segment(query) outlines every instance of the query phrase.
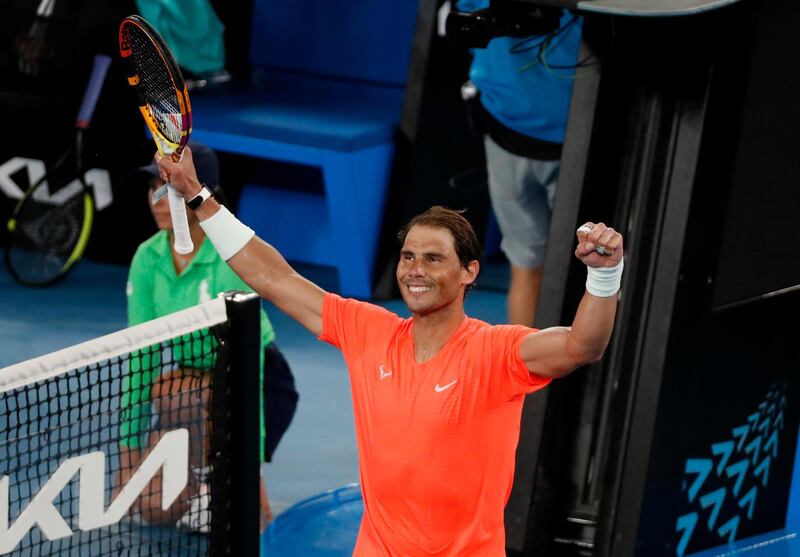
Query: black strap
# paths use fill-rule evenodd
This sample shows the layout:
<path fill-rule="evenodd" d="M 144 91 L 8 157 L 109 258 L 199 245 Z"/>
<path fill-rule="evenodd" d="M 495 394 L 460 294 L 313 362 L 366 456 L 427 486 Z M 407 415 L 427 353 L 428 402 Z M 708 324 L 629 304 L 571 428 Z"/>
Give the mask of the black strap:
<path fill-rule="evenodd" d="M 481 104 L 486 132 L 498 146 L 515 155 L 538 160 L 559 160 L 561 156 L 562 144 L 538 139 L 512 130 L 493 117 Z"/>

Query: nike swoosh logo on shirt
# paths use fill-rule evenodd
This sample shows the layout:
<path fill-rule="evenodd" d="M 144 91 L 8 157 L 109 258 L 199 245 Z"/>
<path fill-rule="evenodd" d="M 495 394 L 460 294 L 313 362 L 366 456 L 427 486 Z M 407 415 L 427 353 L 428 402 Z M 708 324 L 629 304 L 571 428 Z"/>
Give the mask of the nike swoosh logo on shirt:
<path fill-rule="evenodd" d="M 380 379 L 384 379 L 384 378 L 392 375 L 392 371 L 391 370 L 387 371 L 384 370 L 384 366 L 380 364 L 379 368 L 380 374 Z"/>
<path fill-rule="evenodd" d="M 435 386 L 435 390 L 438 394 L 438 392 L 442 392 L 448 389 L 456 384 L 458 380 L 457 379 L 443 386 L 441 386 L 437 383 Z"/>

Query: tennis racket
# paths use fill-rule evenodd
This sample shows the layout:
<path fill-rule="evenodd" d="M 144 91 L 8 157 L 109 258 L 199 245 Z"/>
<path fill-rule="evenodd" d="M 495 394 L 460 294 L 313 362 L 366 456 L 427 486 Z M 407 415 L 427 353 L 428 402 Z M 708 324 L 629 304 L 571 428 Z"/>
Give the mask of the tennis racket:
<path fill-rule="evenodd" d="M 34 181 L 17 204 L 7 225 L 9 237 L 5 253 L 5 262 L 12 276 L 20 283 L 33 286 L 45 286 L 62 279 L 85 250 L 91 231 L 94 213 L 94 202 L 91 190 L 86 183 L 83 148 L 83 136 L 90 123 L 111 60 L 109 56 L 99 55 L 94 58 L 93 67 L 75 123 L 75 135 L 70 145 L 44 175 Z"/>
<path fill-rule="evenodd" d="M 47 31 L 55 6 L 55 0 L 41 0 L 38 6 L 32 23 L 27 34 L 16 39 L 15 46 L 18 57 L 18 70 L 23 74 L 35 76 L 43 72 L 52 62 L 55 56 L 55 50 L 47 39 Z"/>
<path fill-rule="evenodd" d="M 192 116 L 188 93 L 184 80 L 176 62 L 165 42 L 150 24 L 139 16 L 134 15 L 124 18 L 119 30 L 120 53 L 122 58 L 128 61 L 128 83 L 135 88 L 141 113 L 162 156 L 170 155 L 173 161 L 178 162 L 191 133 Z M 182 255 L 193 252 L 193 244 L 190 236 L 184 200 L 178 192 L 168 185 L 168 196 L 173 228 L 175 250 Z"/>

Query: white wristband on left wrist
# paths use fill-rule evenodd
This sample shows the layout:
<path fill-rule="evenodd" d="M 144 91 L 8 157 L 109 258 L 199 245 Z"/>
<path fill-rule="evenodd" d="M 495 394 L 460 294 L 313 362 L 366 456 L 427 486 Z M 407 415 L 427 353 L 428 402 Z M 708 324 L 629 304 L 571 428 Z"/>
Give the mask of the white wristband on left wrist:
<path fill-rule="evenodd" d="M 622 259 L 618 264 L 612 267 L 587 267 L 587 273 L 586 290 L 591 294 L 598 297 L 607 297 L 614 296 L 619 291 L 621 284 L 621 280 L 624 263 Z"/>

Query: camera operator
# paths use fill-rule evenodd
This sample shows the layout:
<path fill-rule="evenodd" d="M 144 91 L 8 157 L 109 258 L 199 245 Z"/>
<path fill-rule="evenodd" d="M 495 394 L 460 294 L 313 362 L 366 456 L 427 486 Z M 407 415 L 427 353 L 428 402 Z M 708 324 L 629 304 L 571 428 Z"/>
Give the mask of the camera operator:
<path fill-rule="evenodd" d="M 534 321 L 553 202 L 582 26 L 581 18 L 559 8 L 539 8 L 525 2 L 481 0 L 459 0 L 447 23 L 448 37 L 473 48 L 470 80 L 462 89 L 475 128 L 484 135 L 490 198 L 502 235 L 501 249 L 511 264 L 511 278 L 508 296 L 508 318 L 511 323 L 531 326 Z"/>

